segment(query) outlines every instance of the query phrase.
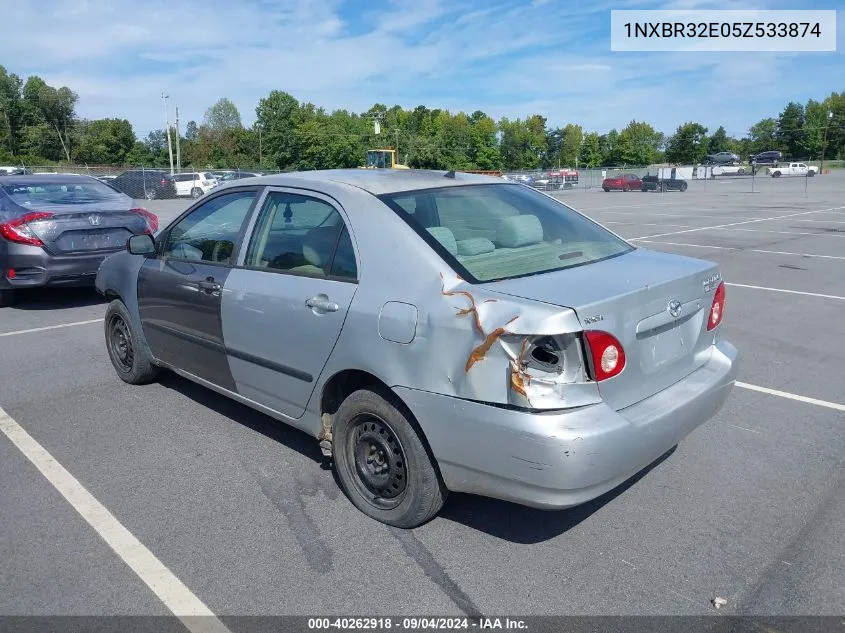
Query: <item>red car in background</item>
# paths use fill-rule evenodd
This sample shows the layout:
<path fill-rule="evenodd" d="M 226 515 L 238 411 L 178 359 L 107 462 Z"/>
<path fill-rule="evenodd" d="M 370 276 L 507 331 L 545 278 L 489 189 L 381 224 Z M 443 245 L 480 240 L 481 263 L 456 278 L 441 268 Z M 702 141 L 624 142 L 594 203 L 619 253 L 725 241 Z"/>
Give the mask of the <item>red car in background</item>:
<path fill-rule="evenodd" d="M 603 180 L 602 187 L 605 192 L 612 190 L 620 190 L 624 191 L 637 190 L 641 190 L 641 181 L 639 177 L 633 174 L 625 174 L 615 177 L 607 178 Z"/>

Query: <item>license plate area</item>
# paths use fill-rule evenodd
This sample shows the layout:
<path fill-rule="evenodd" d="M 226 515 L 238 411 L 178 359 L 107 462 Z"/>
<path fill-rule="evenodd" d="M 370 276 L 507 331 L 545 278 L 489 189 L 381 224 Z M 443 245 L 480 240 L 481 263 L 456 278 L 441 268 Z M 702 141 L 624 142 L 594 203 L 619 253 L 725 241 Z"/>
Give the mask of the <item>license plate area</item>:
<path fill-rule="evenodd" d="M 65 252 L 93 251 L 106 250 L 117 250 L 124 246 L 131 233 L 125 229 L 118 228 L 95 231 L 69 231 L 62 234 L 54 243 L 58 250 Z"/>

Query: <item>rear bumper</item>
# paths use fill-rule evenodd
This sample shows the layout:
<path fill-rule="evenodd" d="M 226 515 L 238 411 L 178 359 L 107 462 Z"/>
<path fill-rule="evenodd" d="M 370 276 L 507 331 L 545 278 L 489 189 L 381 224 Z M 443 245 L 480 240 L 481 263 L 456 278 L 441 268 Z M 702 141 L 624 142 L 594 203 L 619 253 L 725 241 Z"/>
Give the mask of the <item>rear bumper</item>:
<path fill-rule="evenodd" d="M 738 371 L 738 351 L 725 340 L 713 346 L 710 362 L 664 391 L 617 412 L 603 403 L 563 412 L 537 413 L 521 412 L 406 388 L 394 388 L 413 411 L 424 431 L 449 489 L 512 501 L 523 505 L 550 509 L 571 507 L 593 499 L 614 488 L 656 460 L 720 410 L 731 390 Z"/>
<path fill-rule="evenodd" d="M 100 252 L 92 254 L 52 255 L 40 247 L 10 243 L 0 239 L 0 289 L 22 289 L 49 286 L 82 286 L 93 285 L 99 266 L 103 260 L 115 251 Z M 9 269 L 15 269 L 14 278 L 9 279 Z"/>

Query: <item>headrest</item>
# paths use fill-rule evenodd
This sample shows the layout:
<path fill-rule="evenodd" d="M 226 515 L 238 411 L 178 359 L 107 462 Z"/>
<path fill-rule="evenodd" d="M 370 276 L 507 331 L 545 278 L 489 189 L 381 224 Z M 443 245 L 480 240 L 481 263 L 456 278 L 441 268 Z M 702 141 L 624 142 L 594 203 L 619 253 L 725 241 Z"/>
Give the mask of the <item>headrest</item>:
<path fill-rule="evenodd" d="M 491 252 L 495 250 L 495 245 L 491 240 L 481 237 L 476 237 L 463 240 L 457 242 L 458 255 L 476 255 Z"/>
<path fill-rule="evenodd" d="M 458 255 L 458 250 L 456 240 L 452 231 L 445 227 L 431 227 L 426 229 L 451 255 Z"/>
<path fill-rule="evenodd" d="M 302 251 L 303 255 L 308 262 L 314 266 L 321 267 L 326 264 L 325 258 L 330 257 L 333 249 L 334 243 L 337 237 L 338 227 L 334 226 L 329 226 L 325 227 L 318 227 L 310 230 L 306 235 L 303 241 Z"/>
<path fill-rule="evenodd" d="M 508 217 L 503 220 L 498 227 L 497 238 L 498 243 L 504 247 L 518 247 L 537 243 L 543 241 L 543 229 L 538 217 L 534 215 L 518 215 Z"/>

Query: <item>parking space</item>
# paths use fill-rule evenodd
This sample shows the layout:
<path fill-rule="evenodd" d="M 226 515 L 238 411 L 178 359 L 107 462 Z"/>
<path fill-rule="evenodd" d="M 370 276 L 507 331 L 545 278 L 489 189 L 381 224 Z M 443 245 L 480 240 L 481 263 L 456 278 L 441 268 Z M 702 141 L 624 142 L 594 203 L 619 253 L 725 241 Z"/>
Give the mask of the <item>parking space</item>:
<path fill-rule="evenodd" d="M 128 387 L 116 377 L 105 352 L 101 320 L 106 304 L 90 291 L 40 292 L 0 314 L 0 409 L 23 428 L 214 614 L 406 615 L 411 614 L 710 614 L 713 596 L 727 598 L 722 614 L 841 614 L 845 609 L 841 570 L 845 568 L 843 468 L 845 451 L 845 383 L 841 380 L 845 340 L 845 177 L 835 175 L 808 179 L 738 179 L 692 183 L 685 193 L 562 191 L 558 197 L 641 246 L 720 262 L 728 286 L 725 330 L 742 355 L 739 385 L 722 411 L 659 461 L 602 498 L 568 511 L 544 512 L 467 495 L 452 495 L 438 518 L 413 532 L 392 529 L 363 517 L 340 491 L 315 441 L 254 411 L 173 375 L 145 387 Z M 127 566 L 6 437 L 0 436 L 0 507 L 4 507 L 0 554 L 1 613 L 166 613 L 146 581 Z M 167 222 L 188 203 L 144 203 Z"/>

